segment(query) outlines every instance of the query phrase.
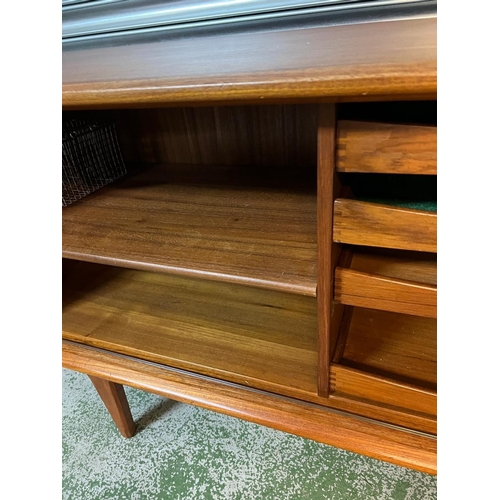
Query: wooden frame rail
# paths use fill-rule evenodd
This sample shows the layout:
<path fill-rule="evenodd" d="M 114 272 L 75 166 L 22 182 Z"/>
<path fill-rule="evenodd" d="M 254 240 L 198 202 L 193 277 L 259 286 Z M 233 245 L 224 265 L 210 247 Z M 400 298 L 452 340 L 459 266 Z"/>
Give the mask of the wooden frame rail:
<path fill-rule="evenodd" d="M 310 439 L 432 474 L 436 474 L 436 441 L 434 437 L 373 421 L 289 398 L 271 395 L 264 392 L 170 368 L 70 342 L 62 341 L 62 357 L 63 367 L 116 383 L 130 386 L 182 402 L 191 404 L 294 434 Z"/>

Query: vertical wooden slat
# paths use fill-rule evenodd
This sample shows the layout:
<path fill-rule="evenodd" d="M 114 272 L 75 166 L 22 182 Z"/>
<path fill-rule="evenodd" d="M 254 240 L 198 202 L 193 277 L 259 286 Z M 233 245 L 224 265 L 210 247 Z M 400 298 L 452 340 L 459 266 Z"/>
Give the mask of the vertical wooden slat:
<path fill-rule="evenodd" d="M 332 315 L 341 316 L 341 310 L 334 311 L 332 302 L 333 298 L 333 269 L 340 252 L 340 245 L 333 245 L 333 206 L 334 196 L 340 187 L 335 177 L 336 110 L 335 104 L 319 105 L 318 115 L 317 156 L 317 231 L 318 253 L 318 280 L 317 289 L 318 313 L 318 396 L 328 397 L 329 391 L 329 366 L 335 344 L 339 321 L 332 321 Z"/>

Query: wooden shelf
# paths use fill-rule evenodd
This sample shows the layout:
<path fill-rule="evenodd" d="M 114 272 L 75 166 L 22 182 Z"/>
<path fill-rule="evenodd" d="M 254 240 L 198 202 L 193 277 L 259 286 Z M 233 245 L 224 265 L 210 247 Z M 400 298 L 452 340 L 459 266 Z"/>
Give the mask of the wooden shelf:
<path fill-rule="evenodd" d="M 317 280 L 316 207 L 315 183 L 303 182 L 291 171 L 272 169 L 258 173 L 256 167 L 224 167 L 159 165 L 101 190 L 78 203 L 63 209 L 63 257 L 130 268 L 193 276 L 218 281 L 239 283 L 315 297 Z"/>
<path fill-rule="evenodd" d="M 81 262 L 67 269 L 63 282 L 63 338 L 99 348 L 249 386 L 299 398 L 310 397 L 316 394 L 317 368 L 317 304 L 314 298 L 225 283 L 219 283 L 159 273 L 153 273 Z"/>
<path fill-rule="evenodd" d="M 411 174 L 437 174 L 437 127 L 395 124 L 342 120 L 338 124 L 337 171 L 342 172 L 386 173 Z"/>
<path fill-rule="evenodd" d="M 350 265 L 337 267 L 335 271 L 335 286 L 334 297 L 336 302 L 347 305 L 384 310 L 433 318 L 437 318 L 437 262 L 436 255 L 413 252 L 402 252 L 356 247 L 352 252 Z"/>
<path fill-rule="evenodd" d="M 436 320 L 432 319 L 361 308 L 352 308 L 350 321 L 346 321 L 331 367 L 331 390 L 337 394 L 372 402 L 372 404 L 389 406 L 413 412 L 435 416 L 437 401 L 437 373 Z"/>
<path fill-rule="evenodd" d="M 412 209 L 349 199 L 340 198 L 334 201 L 334 225 L 333 236 L 334 242 L 388 248 L 429 252 L 437 252 L 437 213 L 429 211 Z"/>

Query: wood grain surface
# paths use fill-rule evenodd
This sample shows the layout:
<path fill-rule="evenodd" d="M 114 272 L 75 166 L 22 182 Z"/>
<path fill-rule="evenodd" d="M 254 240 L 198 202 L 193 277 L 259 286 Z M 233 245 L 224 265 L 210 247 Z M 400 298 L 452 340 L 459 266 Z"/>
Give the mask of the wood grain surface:
<path fill-rule="evenodd" d="M 63 341 L 63 367 L 99 377 L 105 377 L 114 382 L 128 385 L 179 401 L 192 404 L 280 430 L 407 467 L 436 475 L 436 459 L 437 443 L 435 437 L 419 433 L 410 432 L 403 429 L 336 411 L 238 386 L 151 364 Z"/>
<path fill-rule="evenodd" d="M 317 360 L 317 306 L 314 298 L 225 283 L 218 283 L 159 273 L 153 273 L 92 264 L 82 262 L 63 282 L 63 338 L 95 346 L 230 381 L 295 397 L 303 397 L 316 394 Z"/>
<path fill-rule="evenodd" d="M 437 174 L 437 127 L 351 121 L 345 120 L 338 123 L 337 168 L 339 172 L 390 173 L 397 174 Z"/>
<path fill-rule="evenodd" d="M 352 247 L 346 246 L 342 253 L 350 252 L 349 261 L 345 263 L 342 256 L 336 269 L 335 294 L 335 300 L 348 305 L 379 309 L 396 312 L 420 315 L 428 317 L 436 317 L 437 307 L 437 254 L 361 247 Z"/>
<path fill-rule="evenodd" d="M 351 247 L 351 259 L 348 265 L 342 266 L 360 272 L 422 283 L 428 285 L 432 285 L 437 286 L 437 255 L 434 253 L 414 252 L 379 248 L 355 247 Z"/>
<path fill-rule="evenodd" d="M 331 381 L 330 383 L 332 392 L 372 401 L 376 404 L 384 404 L 430 415 L 437 416 L 437 398 L 436 391 L 429 390 L 377 376 L 340 365 L 332 364 L 331 369 Z"/>
<path fill-rule="evenodd" d="M 335 327 L 339 327 L 336 321 L 332 322 L 332 308 L 334 280 L 333 270 L 340 253 L 340 245 L 333 244 L 332 234 L 333 228 L 333 201 L 339 190 L 339 183 L 335 173 L 336 114 L 335 105 L 324 105 L 318 107 L 317 197 L 317 231 L 318 253 L 318 284 L 317 288 L 318 306 L 318 395 L 328 398 L 329 390 L 329 366 L 337 334 Z M 337 309 L 337 316 L 341 313 L 339 305 Z"/>
<path fill-rule="evenodd" d="M 338 267 L 335 271 L 335 301 L 347 305 L 383 310 L 433 318 L 437 318 L 437 286 L 388 277 Z"/>
<path fill-rule="evenodd" d="M 437 417 L 431 415 L 418 412 L 399 406 L 390 405 L 384 403 L 337 392 L 331 392 L 329 398 L 330 406 L 339 410 L 394 425 L 436 436 L 437 434 Z M 369 376 L 365 372 L 364 376 Z"/>
<path fill-rule="evenodd" d="M 259 30 L 252 32 L 185 36 L 174 36 L 163 33 L 143 34 L 105 42 L 83 42 L 64 44 L 62 56 L 62 103 L 64 108 L 151 107 L 166 104 L 192 104 L 282 101 L 286 100 L 305 101 L 333 98 L 370 99 L 396 99 L 400 96 L 435 96 L 437 91 L 437 17 L 283 30 Z"/>
<path fill-rule="evenodd" d="M 340 364 L 362 372 L 385 378 L 431 391 L 436 391 L 437 377 L 437 347 L 436 320 L 434 319 L 361 308 L 353 308 L 346 344 Z"/>
<path fill-rule="evenodd" d="M 436 407 L 437 354 L 436 343 L 436 320 L 357 307 L 346 306 L 337 349 L 331 366 L 330 399 L 335 402 L 335 407 L 362 415 L 433 434 L 437 434 Z"/>
<path fill-rule="evenodd" d="M 307 186 L 299 176 L 287 179 L 286 175 L 275 175 L 272 171 L 256 172 L 255 168 L 237 169 L 232 167 L 213 169 L 185 166 L 161 165 L 108 187 L 63 210 L 63 257 L 132 268 L 200 277 L 212 280 L 242 283 L 254 286 L 311 296 L 315 296 L 317 279 L 316 272 L 317 251 L 316 238 L 316 190 L 314 185 Z"/>
<path fill-rule="evenodd" d="M 84 263 L 65 269 L 63 289 L 63 338 L 80 343 L 63 341 L 63 366 L 120 384 L 125 384 L 425 472 L 436 473 L 436 438 L 385 424 L 381 421 L 435 433 L 436 425 L 431 407 L 436 387 L 436 320 L 346 306 L 344 315 L 324 299 L 333 291 L 334 242 L 436 252 L 436 215 L 382 206 L 374 208 L 353 200 L 337 200 L 329 228 L 320 230 L 328 216 L 328 195 L 336 141 L 333 129 L 317 128 L 315 106 L 253 106 L 234 108 L 213 105 L 434 98 L 437 89 L 436 18 L 428 18 L 316 28 L 187 36 L 156 34 L 109 43 L 83 43 L 63 48 L 63 109 L 140 108 L 187 105 L 211 107 L 117 111 L 118 132 L 127 161 L 168 163 L 100 191 L 63 212 L 63 256 L 123 268 Z M 332 372 L 336 390 L 327 399 L 335 330 L 343 318 L 347 329 L 339 372 Z M 405 141 L 400 128 L 389 146 L 380 140 L 373 148 L 395 172 L 409 167 L 386 155 Z M 326 175 L 318 178 L 318 196 L 310 178 L 318 129 L 318 165 Z M 401 281 L 413 281 L 411 268 L 406 277 L 387 275 Z M 333 284 L 325 294 L 319 282 Z M 357 273 L 376 274 L 373 270 L 357 269 Z M 172 163 L 195 163 L 179 167 Z"/>
<path fill-rule="evenodd" d="M 284 170 L 288 175 L 303 175 L 303 170 L 307 168 L 315 176 L 316 156 L 317 105 L 304 105 L 258 106 L 218 106 L 140 109 L 120 109 L 109 113 L 110 117 L 116 124 L 118 137 L 124 158 L 127 162 L 149 163 L 210 165 L 263 166 Z"/>
<path fill-rule="evenodd" d="M 339 198 L 334 201 L 334 219 L 333 238 L 334 242 L 389 248 L 429 252 L 437 252 L 437 214 L 433 212 L 403 208 L 343 198 Z"/>
<path fill-rule="evenodd" d="M 331 395 L 326 399 L 317 395 L 317 325 L 315 299 L 245 287 L 84 263 L 79 263 L 77 268 L 65 277 L 63 283 L 63 337 L 88 345 L 93 345 L 201 373 L 255 387 L 333 408 L 337 408 L 427 432 L 435 432 L 435 422 L 424 415 L 406 412 L 400 409 Z"/>

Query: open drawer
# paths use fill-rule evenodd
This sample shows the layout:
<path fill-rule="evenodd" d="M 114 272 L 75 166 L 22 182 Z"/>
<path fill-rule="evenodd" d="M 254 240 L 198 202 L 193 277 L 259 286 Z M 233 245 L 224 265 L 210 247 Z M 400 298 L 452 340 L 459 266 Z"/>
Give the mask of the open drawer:
<path fill-rule="evenodd" d="M 437 252 L 437 223 L 436 176 L 392 176 L 381 174 L 350 174 L 342 179 L 345 195 L 334 202 L 334 217 L 333 238 L 334 242 L 377 247 L 428 252 Z"/>
<path fill-rule="evenodd" d="M 394 409 L 395 419 L 399 411 L 403 411 L 427 416 L 434 425 L 425 430 L 435 432 L 435 420 L 437 409 L 437 370 L 436 319 L 426 318 L 357 307 L 348 307 L 345 312 L 339 340 L 330 369 L 330 391 L 338 396 L 354 399 L 372 405 L 378 405 Z"/>
<path fill-rule="evenodd" d="M 335 270 L 335 281 L 334 298 L 335 302 L 350 306 L 356 306 L 433 318 L 437 318 L 437 261 L 436 254 L 417 252 L 411 252 L 362 247 L 346 247 L 340 259 L 339 265 Z"/>

